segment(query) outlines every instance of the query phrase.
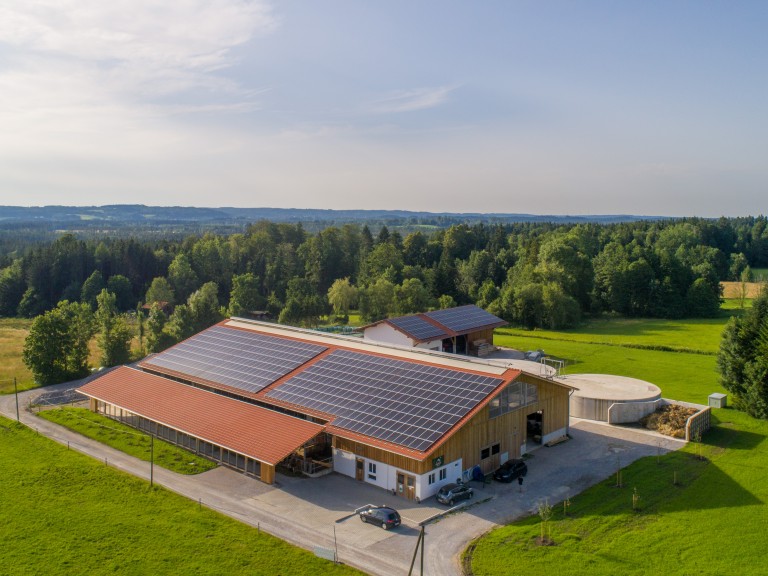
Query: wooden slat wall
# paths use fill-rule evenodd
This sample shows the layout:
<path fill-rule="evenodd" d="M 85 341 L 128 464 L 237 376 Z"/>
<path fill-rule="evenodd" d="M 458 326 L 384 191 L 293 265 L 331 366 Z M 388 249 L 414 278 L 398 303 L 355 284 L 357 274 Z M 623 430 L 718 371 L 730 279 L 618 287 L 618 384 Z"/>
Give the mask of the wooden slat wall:
<path fill-rule="evenodd" d="M 567 426 L 569 390 L 546 379 L 523 373 L 515 380 L 538 385 L 539 401 L 490 420 L 488 407 L 479 413 L 459 431 L 442 445 L 433 451 L 432 456 L 423 462 L 419 472 L 424 473 L 430 470 L 433 457 L 443 455 L 445 463 L 461 458 L 465 469 L 480 463 L 480 453 L 482 449 L 496 443 L 500 443 L 500 453 L 508 453 L 510 458 L 520 457 L 520 447 L 526 438 L 526 416 L 541 409 L 543 413 L 543 435 Z"/>
<path fill-rule="evenodd" d="M 275 479 L 275 466 L 271 464 L 261 463 L 260 470 L 261 475 L 260 480 L 268 484 L 273 484 Z"/>
<path fill-rule="evenodd" d="M 507 452 L 510 458 L 520 456 L 520 447 L 525 440 L 527 415 L 542 409 L 544 415 L 543 422 L 543 435 L 567 426 L 569 390 L 546 379 L 527 374 L 521 374 L 516 380 L 538 385 L 539 401 L 491 420 L 487 406 L 442 445 L 435 449 L 423 462 L 349 440 L 337 437 L 332 438 L 334 447 L 363 457 L 394 466 L 404 471 L 423 474 L 431 470 L 433 458 L 443 455 L 443 461 L 447 463 L 461 458 L 465 469 L 480 463 L 480 453 L 482 449 L 496 443 L 500 443 L 500 453 Z"/>
<path fill-rule="evenodd" d="M 333 436 L 333 447 L 353 453 L 357 456 L 373 460 L 393 466 L 407 472 L 417 472 L 420 462 L 416 460 L 378 448 L 359 443 L 351 440 Z"/>

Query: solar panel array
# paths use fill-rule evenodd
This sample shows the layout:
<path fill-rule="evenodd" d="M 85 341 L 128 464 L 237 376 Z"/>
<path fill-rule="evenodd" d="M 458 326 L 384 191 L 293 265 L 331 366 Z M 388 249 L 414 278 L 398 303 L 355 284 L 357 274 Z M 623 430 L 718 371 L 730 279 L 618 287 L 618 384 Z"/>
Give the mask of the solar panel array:
<path fill-rule="evenodd" d="M 433 311 L 425 314 L 455 332 L 462 332 L 473 329 L 495 324 L 504 323 L 503 320 L 477 306 L 471 305 L 460 307 Z"/>
<path fill-rule="evenodd" d="M 388 322 L 401 329 L 415 339 L 419 340 L 423 340 L 443 338 L 447 338 L 448 334 L 442 329 L 436 326 L 416 315 L 388 319 Z"/>
<path fill-rule="evenodd" d="M 364 354 L 345 350 L 336 350 L 267 393 L 267 397 L 285 401 L 334 415 L 333 425 L 355 432 L 421 451 L 426 450 L 501 383 L 502 379 Z"/>
<path fill-rule="evenodd" d="M 222 326 L 214 326 L 186 340 L 174 347 L 144 362 L 145 366 L 169 370 L 253 393 L 257 392 L 326 350 L 328 347 L 233 329 Z"/>

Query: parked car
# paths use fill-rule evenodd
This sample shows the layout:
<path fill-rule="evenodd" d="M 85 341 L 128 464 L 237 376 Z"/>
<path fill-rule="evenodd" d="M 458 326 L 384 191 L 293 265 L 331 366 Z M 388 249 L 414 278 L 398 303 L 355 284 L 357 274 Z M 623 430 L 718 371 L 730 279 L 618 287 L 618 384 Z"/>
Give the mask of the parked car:
<path fill-rule="evenodd" d="M 521 459 L 511 459 L 500 466 L 493 474 L 494 479 L 500 482 L 511 482 L 515 479 L 522 476 L 526 476 L 527 472 L 527 464 Z"/>
<path fill-rule="evenodd" d="M 473 496 L 473 489 L 467 485 L 451 483 L 441 487 L 436 496 L 437 501 L 443 504 L 453 505 L 457 501 L 467 499 L 471 499 Z"/>
<path fill-rule="evenodd" d="M 373 506 L 364 510 L 359 513 L 362 522 L 375 524 L 386 530 L 401 525 L 401 518 L 398 512 L 392 508 L 384 506 Z"/>

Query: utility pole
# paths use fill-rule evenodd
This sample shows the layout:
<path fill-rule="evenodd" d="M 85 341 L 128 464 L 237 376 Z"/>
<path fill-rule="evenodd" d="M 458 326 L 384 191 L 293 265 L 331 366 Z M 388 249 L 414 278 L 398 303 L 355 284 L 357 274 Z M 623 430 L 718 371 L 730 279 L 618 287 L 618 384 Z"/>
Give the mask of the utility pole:
<path fill-rule="evenodd" d="M 412 576 L 415 562 L 417 554 L 419 552 L 419 548 L 421 545 L 421 554 L 420 561 L 421 575 L 423 576 L 424 548 L 424 543 L 425 529 L 424 525 L 421 525 L 421 530 L 418 537 L 415 549 L 413 555 L 408 574 L 408 576 Z"/>

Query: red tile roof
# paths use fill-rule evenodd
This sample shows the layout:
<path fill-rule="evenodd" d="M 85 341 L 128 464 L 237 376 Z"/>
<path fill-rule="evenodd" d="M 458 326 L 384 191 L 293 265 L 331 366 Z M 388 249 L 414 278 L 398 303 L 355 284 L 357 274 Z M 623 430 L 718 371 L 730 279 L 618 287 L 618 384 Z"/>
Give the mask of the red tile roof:
<path fill-rule="evenodd" d="M 263 408 L 128 367 L 120 367 L 82 386 L 79 391 L 88 396 L 114 405 L 146 418 L 267 464 L 277 464 L 296 449 L 324 430 L 323 426 Z"/>

